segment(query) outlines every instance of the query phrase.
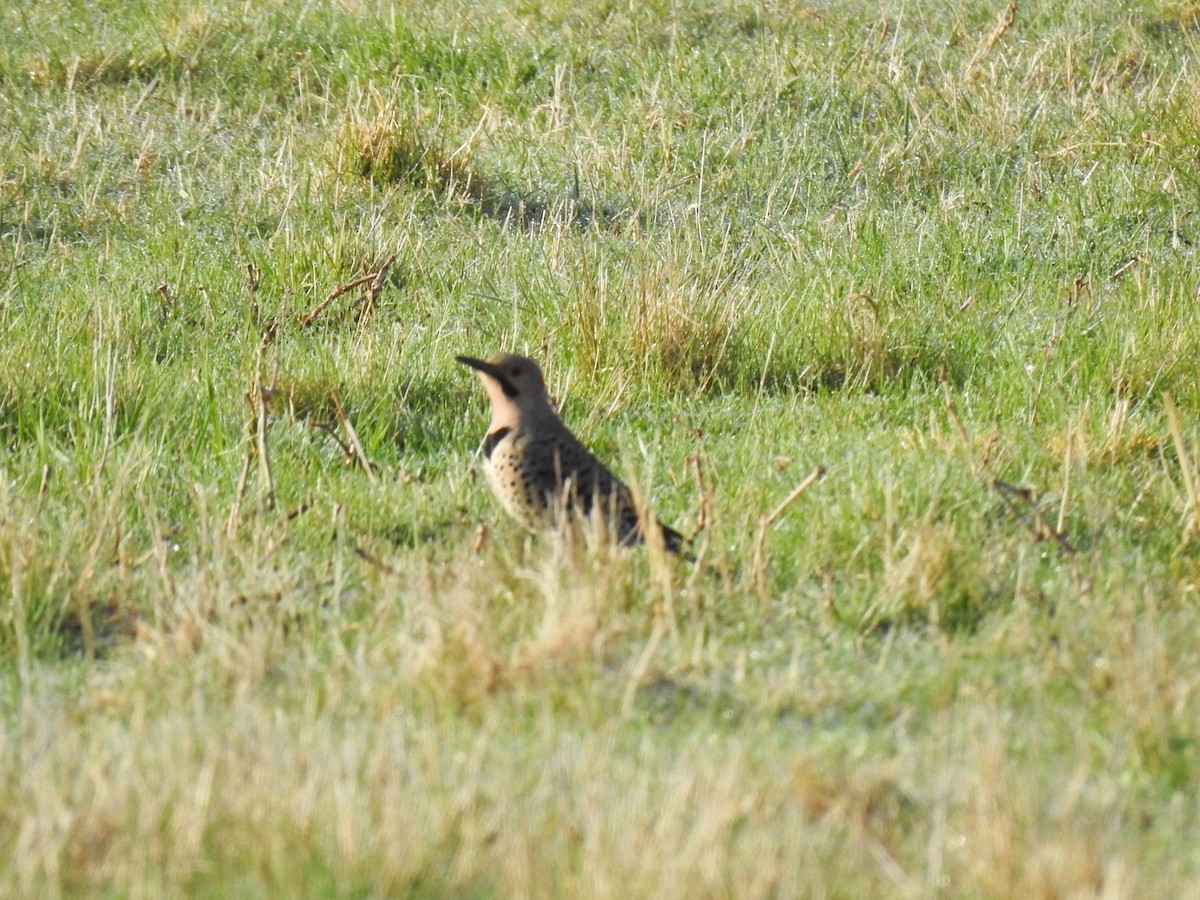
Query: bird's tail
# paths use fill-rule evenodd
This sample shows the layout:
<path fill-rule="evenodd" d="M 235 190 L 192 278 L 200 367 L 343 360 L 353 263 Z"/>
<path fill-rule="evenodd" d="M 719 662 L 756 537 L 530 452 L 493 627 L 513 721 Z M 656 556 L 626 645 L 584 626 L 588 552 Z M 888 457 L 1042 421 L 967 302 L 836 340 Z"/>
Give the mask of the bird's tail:
<path fill-rule="evenodd" d="M 689 561 L 694 561 L 695 557 L 690 553 L 690 543 L 682 534 L 670 527 L 661 523 L 658 523 L 664 546 L 669 552 Z"/>

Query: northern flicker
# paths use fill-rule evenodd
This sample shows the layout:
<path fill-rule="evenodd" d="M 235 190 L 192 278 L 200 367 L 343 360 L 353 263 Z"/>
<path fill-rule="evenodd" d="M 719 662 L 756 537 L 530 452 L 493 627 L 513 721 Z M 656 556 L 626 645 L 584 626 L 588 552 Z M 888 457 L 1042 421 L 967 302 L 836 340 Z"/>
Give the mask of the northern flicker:
<path fill-rule="evenodd" d="M 584 518 L 596 513 L 600 522 L 621 545 L 643 542 L 643 527 L 630 490 L 572 435 L 551 404 L 540 367 L 532 359 L 502 353 L 487 361 L 460 355 L 457 361 L 476 369 L 492 405 L 492 417 L 483 446 L 485 475 L 490 488 L 507 512 L 531 529 L 555 528 L 566 520 Z M 685 541 L 680 533 L 652 519 L 668 551 L 681 553 Z"/>

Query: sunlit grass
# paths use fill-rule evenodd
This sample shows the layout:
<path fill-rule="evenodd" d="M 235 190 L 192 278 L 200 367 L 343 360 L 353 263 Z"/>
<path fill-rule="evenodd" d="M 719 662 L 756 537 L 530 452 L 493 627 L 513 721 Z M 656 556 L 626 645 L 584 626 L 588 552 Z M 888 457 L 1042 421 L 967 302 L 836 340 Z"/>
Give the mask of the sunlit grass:
<path fill-rule="evenodd" d="M 1197 14 L 1186 4 L 1008 4 L 384 4 L 19 5 L 0 13 L 0 585 L 0 843 L 0 893 L 17 895 L 810 896 L 1185 896 L 1200 885 L 1195 802 L 1200 754 L 1197 484 L 1200 330 L 1196 265 Z M 503 349 L 537 357 L 567 423 L 680 531 L 695 534 L 696 565 L 523 534 L 489 498 L 474 456 L 487 422 L 486 400 L 453 357 Z"/>

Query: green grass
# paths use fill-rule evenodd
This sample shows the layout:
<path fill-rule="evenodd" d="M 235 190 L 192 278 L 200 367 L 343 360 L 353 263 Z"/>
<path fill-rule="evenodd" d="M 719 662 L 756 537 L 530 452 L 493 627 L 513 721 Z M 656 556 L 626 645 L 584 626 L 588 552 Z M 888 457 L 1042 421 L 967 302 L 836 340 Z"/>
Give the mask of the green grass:
<path fill-rule="evenodd" d="M 1004 29 L 1004 3 L 903 3 L 205 3 L 18 4 L 0 14 L 0 585 L 0 878 L 0 895 L 549 897 L 1182 896 L 1200 891 L 1200 497 L 1199 271 L 1200 9 L 1185 3 L 1024 2 Z M 486 400 L 455 354 L 487 356 L 503 348 L 537 357 L 570 425 L 684 532 L 703 518 L 696 565 L 525 535 L 488 497 L 474 454 L 487 424 Z M 372 309 L 354 289 L 302 324 L 331 290 L 396 257 Z M 270 475 L 251 454 L 257 380 L 265 386 Z M 371 468 L 347 464 L 339 404 Z M 817 465 L 827 473 L 770 522 L 763 521 Z"/>

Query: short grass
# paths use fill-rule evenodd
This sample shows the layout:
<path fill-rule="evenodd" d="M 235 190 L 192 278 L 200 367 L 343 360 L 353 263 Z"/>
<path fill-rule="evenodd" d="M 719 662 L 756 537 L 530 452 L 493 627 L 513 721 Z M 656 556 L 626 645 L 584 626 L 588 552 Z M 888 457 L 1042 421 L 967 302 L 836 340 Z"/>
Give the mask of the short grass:
<path fill-rule="evenodd" d="M 1200 892 L 1200 266 L 1200 6 L 1165 2 L 687 2 L 105 2 L 8 5 L 0 14 L 0 584 L 0 893 L 13 896 L 833 897 L 1180 896 Z M 528 536 L 501 516 L 477 472 L 486 401 L 454 354 L 489 355 L 502 347 L 538 357 L 569 423 L 683 531 L 699 530 L 694 564 Z M 356 287 L 302 322 L 331 291 L 394 258 L 371 301 Z M 818 465 L 826 477 L 783 503 Z"/>

